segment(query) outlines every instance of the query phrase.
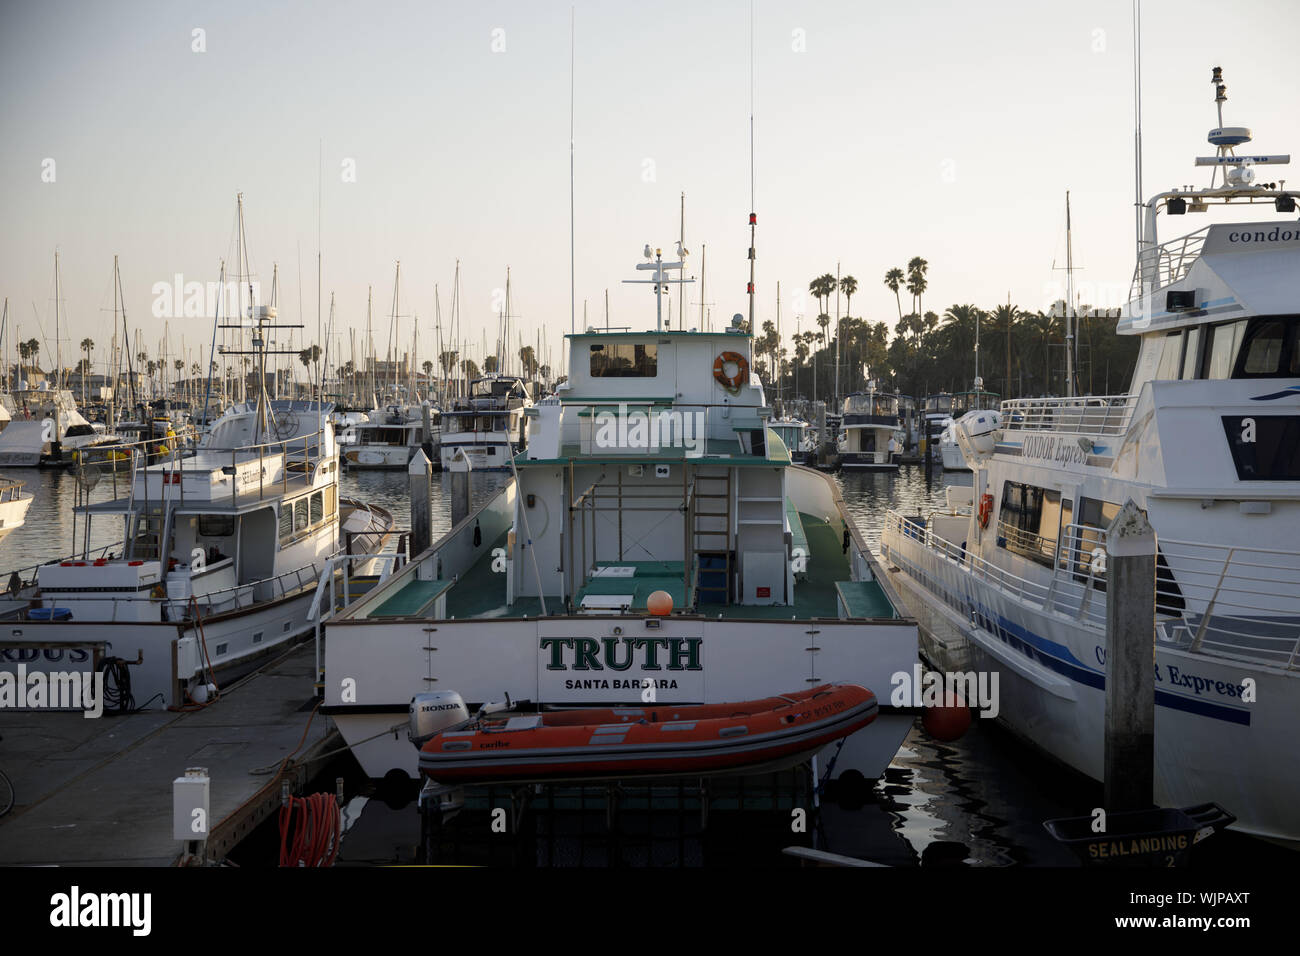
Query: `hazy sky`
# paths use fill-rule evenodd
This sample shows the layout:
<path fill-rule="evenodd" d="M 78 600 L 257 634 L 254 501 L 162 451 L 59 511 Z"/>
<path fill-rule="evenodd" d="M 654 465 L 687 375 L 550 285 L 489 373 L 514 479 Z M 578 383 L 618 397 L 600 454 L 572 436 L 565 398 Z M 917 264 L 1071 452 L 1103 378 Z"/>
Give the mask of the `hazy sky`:
<path fill-rule="evenodd" d="M 323 287 L 337 294 L 340 326 L 364 328 L 367 285 L 374 285 L 378 351 L 386 346 L 395 259 L 402 260 L 402 343 L 418 313 L 422 343 L 432 342 L 436 283 L 447 318 L 455 259 L 462 260 L 463 327 L 474 348 L 495 334 L 494 298 L 510 265 L 516 323 L 530 344 L 544 325 L 556 360 L 569 320 L 569 2 L 7 2 L 0 9 L 0 211 L 0 287 L 23 339 L 38 335 L 33 302 L 53 348 L 53 251 L 60 250 L 68 326 L 62 335 L 67 365 L 83 336 L 95 338 L 99 365 L 110 339 L 112 255 L 120 254 L 129 320 L 154 354 L 165 322 L 153 315 L 155 282 L 216 280 L 220 258 L 234 258 L 235 193 L 244 192 L 250 257 L 265 292 L 279 263 L 281 316 L 303 314 L 315 341 L 318 151 L 323 153 Z M 866 3 L 757 0 L 755 37 L 759 319 L 772 318 L 780 280 L 784 331 L 810 327 L 817 311 L 806 284 L 838 263 L 860 283 L 853 314 L 896 322 L 895 298 L 881 283 L 886 270 L 920 254 L 931 264 L 926 310 L 961 302 L 1047 307 L 1064 277 L 1064 192 L 1071 190 L 1077 279 L 1086 302 L 1119 305 L 1133 272 L 1131 0 Z M 609 289 L 613 325 L 653 326 L 654 302 L 647 286 L 625 286 L 646 242 L 672 250 L 684 191 L 690 271 L 698 276 L 706 243 L 706 294 L 715 326 L 746 307 L 749 196 L 749 0 L 641 3 L 576 3 L 576 261 L 579 324 L 585 298 L 594 324 Z M 1290 0 L 1235 6 L 1197 0 L 1147 0 L 1144 6 L 1145 194 L 1209 177 L 1191 166 L 1215 120 L 1210 68 L 1222 65 L 1228 86 L 1225 122 L 1254 127 L 1258 152 L 1300 151 L 1294 48 L 1300 5 Z M 212 323 L 210 316 L 170 319 L 173 350 L 207 348 Z M 688 326 L 698 325 L 700 287 L 687 287 Z"/>

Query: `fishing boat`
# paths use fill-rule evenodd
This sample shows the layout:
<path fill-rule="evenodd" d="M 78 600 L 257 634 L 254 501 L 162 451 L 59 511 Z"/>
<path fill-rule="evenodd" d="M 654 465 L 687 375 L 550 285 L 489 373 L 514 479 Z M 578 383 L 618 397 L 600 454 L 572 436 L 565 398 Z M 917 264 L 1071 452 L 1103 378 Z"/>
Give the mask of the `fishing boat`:
<path fill-rule="evenodd" d="M 896 471 L 899 466 L 894 456 L 903 449 L 904 436 L 899 410 L 899 400 L 896 394 L 877 391 L 873 380 L 867 391 L 848 395 L 843 403 L 842 430 L 837 450 L 840 468 L 856 470 Z"/>
<path fill-rule="evenodd" d="M 528 385 L 521 377 L 498 374 L 475 379 L 471 382 L 466 397 L 454 399 L 452 407 L 441 415 L 440 456 L 442 468 L 448 470 L 459 453 L 469 460 L 475 470 L 509 470 L 512 456 L 523 447 L 526 437 L 526 410 L 534 405 Z"/>
<path fill-rule="evenodd" d="M 417 696 L 411 703 L 409 738 L 419 747 L 419 771 L 438 783 L 491 783 L 693 776 L 778 771 L 805 762 L 825 747 L 864 728 L 876 718 L 879 704 L 871 690 L 851 684 L 829 684 L 760 700 L 693 706 L 673 705 L 551 711 L 528 714 L 489 713 L 470 719 L 458 719 L 468 713 L 458 694 L 430 693 Z"/>
<path fill-rule="evenodd" d="M 24 524 L 26 515 L 34 499 L 33 494 L 23 491 L 23 482 L 0 476 L 0 542 L 10 533 Z"/>
<path fill-rule="evenodd" d="M 18 571 L 9 576 L 9 599 L 0 609 L 6 632 L 0 669 L 59 674 L 69 668 L 105 672 L 116 710 L 129 711 L 155 706 L 183 707 L 206 703 L 222 685 L 257 666 L 263 659 L 314 629 L 319 580 L 351 559 L 340 555 L 339 455 L 329 418 L 333 406 L 315 401 L 269 399 L 265 388 L 267 345 L 279 325 L 275 308 L 254 303 L 252 285 L 239 327 L 251 331 L 252 351 L 230 350 L 225 354 L 252 355 L 260 387 L 255 401 L 235 404 L 209 427 L 192 455 L 174 446 L 159 456 L 156 441 L 118 444 L 102 461 L 83 457 L 77 461 L 74 554 L 36 567 L 32 580 Z M 361 521 L 351 538 L 361 547 L 383 541 L 386 529 Z M 92 550 L 92 522 L 120 529 L 118 542 Z M 92 501 L 90 493 L 102 482 L 113 489 L 108 500 Z M 242 195 L 238 235 L 243 236 Z"/>
<path fill-rule="evenodd" d="M 973 665 L 1001 672 L 1000 720 L 1039 748 L 1094 779 L 1102 779 L 1106 679 L 1107 529 L 1129 500 L 1146 515 L 1158 538 L 1154 632 L 1155 704 L 1155 798 L 1163 807 L 1216 803 L 1237 817 L 1234 829 L 1300 846 L 1300 762 L 1293 758 L 1300 715 L 1300 424 L 1300 323 L 1295 304 L 1295 277 L 1300 274 L 1300 229 L 1294 220 L 1299 192 L 1255 180 L 1257 169 L 1288 157 L 1237 154 L 1251 131 L 1222 123 L 1223 82 L 1218 68 L 1213 72 L 1220 123 L 1208 136 L 1216 154 L 1196 161 L 1216 170 L 1209 186 L 1162 191 L 1143 204 L 1141 237 L 1130 301 L 1117 319 L 1118 334 L 1140 336 L 1140 351 L 1128 394 L 1002 401 L 998 421 L 957 431 L 974 474 L 968 507 L 918 516 L 888 515 L 881 550 L 909 607 L 922 621 L 925 653 L 940 667 Z M 1163 243 L 1156 232 L 1160 213 L 1173 217 L 1241 206 L 1281 213 L 1278 220 L 1217 222 Z"/>
<path fill-rule="evenodd" d="M 917 624 L 901 613 L 891 586 L 846 508 L 833 477 L 797 465 L 774 430 L 761 384 L 750 371 L 754 339 L 739 315 L 721 331 L 667 330 L 659 319 L 642 332 L 588 330 L 570 334 L 568 375 L 551 396 L 521 410 L 528 419 L 528 448 L 505 460 L 511 480 L 430 546 L 416 548 L 408 565 L 324 623 L 323 705 L 368 776 L 418 775 L 417 751 L 386 732 L 418 693 L 452 687 L 474 706 L 509 695 L 548 710 L 587 707 L 685 707 L 754 699 L 842 680 L 883 689 L 917 661 Z M 848 737 L 835 772 L 877 778 L 892 759 L 913 721 L 913 711 L 882 705 L 878 718 Z M 657 308 L 675 265 L 657 256 L 639 267 L 654 269 Z"/>

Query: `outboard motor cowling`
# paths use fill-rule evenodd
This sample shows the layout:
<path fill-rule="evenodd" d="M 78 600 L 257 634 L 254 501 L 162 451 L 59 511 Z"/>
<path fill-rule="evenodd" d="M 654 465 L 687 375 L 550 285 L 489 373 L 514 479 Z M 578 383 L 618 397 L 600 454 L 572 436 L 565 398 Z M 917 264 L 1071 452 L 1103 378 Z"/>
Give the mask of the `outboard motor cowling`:
<path fill-rule="evenodd" d="M 471 718 L 468 709 L 460 694 L 453 691 L 420 693 L 412 698 L 409 709 L 408 737 L 418 749 L 436 734 L 455 725 L 467 722 Z"/>

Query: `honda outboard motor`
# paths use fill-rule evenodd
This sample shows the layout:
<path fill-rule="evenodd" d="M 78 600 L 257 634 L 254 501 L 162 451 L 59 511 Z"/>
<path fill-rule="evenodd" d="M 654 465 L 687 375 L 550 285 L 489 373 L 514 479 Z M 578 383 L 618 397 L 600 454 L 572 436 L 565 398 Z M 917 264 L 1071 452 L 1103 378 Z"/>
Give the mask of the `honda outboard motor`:
<path fill-rule="evenodd" d="M 420 693 L 412 698 L 409 709 L 408 737 L 418 749 L 436 734 L 453 726 L 467 722 L 471 718 L 467 707 L 460 694 L 453 691 Z"/>

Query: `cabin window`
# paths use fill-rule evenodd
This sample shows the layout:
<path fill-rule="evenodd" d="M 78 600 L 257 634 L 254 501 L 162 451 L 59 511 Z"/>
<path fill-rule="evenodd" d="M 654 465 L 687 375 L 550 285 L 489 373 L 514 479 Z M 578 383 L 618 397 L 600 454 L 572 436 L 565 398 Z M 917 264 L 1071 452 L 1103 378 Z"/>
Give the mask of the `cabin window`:
<path fill-rule="evenodd" d="M 592 344 L 590 348 L 590 376 L 595 377 L 655 377 L 657 373 L 657 345 L 652 343 L 644 344 L 626 344 L 605 342 Z"/>
<path fill-rule="evenodd" d="M 306 496 L 297 500 L 294 504 L 294 531 L 299 532 L 307 529 L 309 525 L 309 504 Z"/>
<path fill-rule="evenodd" d="M 1247 323 L 1243 320 L 1238 321 L 1210 327 L 1206 351 L 1206 366 L 1205 379 L 1230 379 L 1237 352 Z"/>
<path fill-rule="evenodd" d="M 311 495 L 310 508 L 310 521 L 313 526 L 319 523 L 323 520 L 324 510 L 323 493 L 319 491 Z"/>
<path fill-rule="evenodd" d="M 292 536 L 293 532 L 293 509 L 291 504 L 287 502 L 281 502 L 279 518 L 279 536 L 282 541 Z"/>
<path fill-rule="evenodd" d="M 326 488 L 324 493 L 325 509 L 325 513 L 327 517 L 333 517 L 337 510 L 337 489 L 332 486 Z"/>
<path fill-rule="evenodd" d="M 1182 357 L 1182 330 L 1170 331 L 1165 337 L 1164 346 L 1154 379 L 1162 381 L 1177 379 Z"/>
<path fill-rule="evenodd" d="M 1187 380 L 1196 378 L 1196 372 L 1199 366 L 1199 348 L 1201 333 L 1201 327 L 1193 327 L 1187 330 L 1185 351 L 1182 366 L 1181 378 Z"/>
<path fill-rule="evenodd" d="M 1050 567 L 1055 556 L 1062 511 L 1060 492 L 1015 482 L 1005 482 L 998 524 L 998 544 L 1007 549 Z"/>
<path fill-rule="evenodd" d="M 1300 323 L 1295 316 L 1252 318 L 1247 328 L 1234 378 L 1260 377 L 1292 377 L 1300 374 Z"/>
<path fill-rule="evenodd" d="M 230 515 L 200 515 L 198 521 L 198 534 L 202 537 L 213 537 L 228 536 L 234 533 L 234 517 Z"/>

